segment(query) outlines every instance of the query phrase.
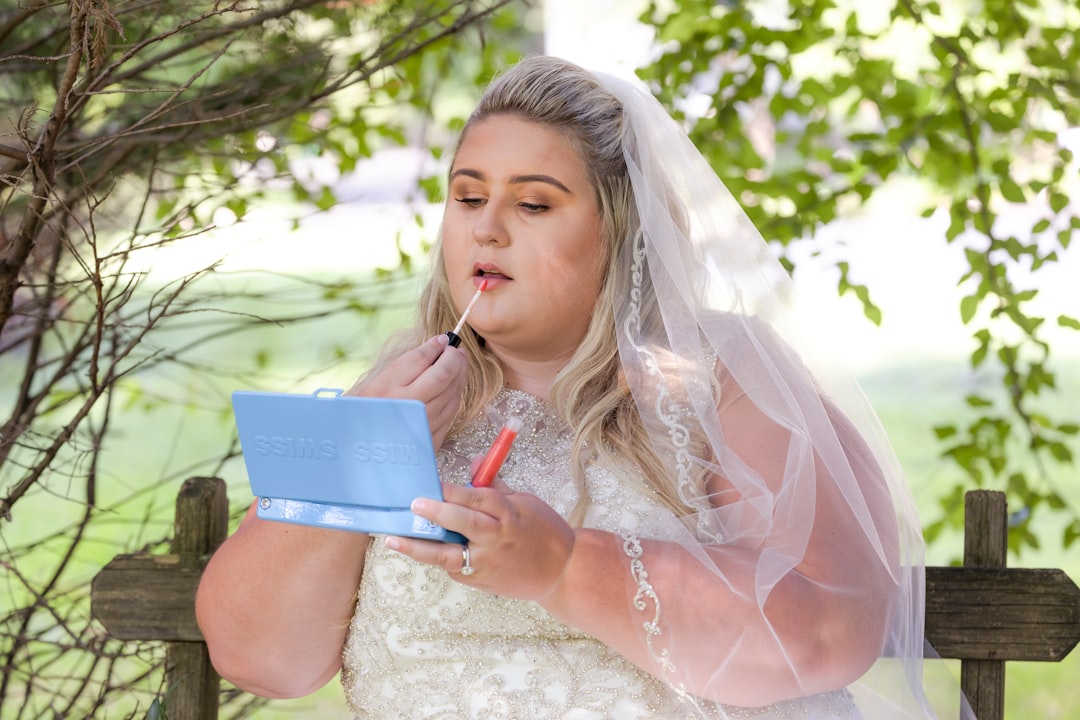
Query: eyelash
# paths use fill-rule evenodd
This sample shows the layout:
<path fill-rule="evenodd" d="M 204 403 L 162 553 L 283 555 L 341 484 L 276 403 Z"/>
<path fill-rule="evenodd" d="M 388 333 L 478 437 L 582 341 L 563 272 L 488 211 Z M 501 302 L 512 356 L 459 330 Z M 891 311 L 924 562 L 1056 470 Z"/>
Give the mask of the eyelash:
<path fill-rule="evenodd" d="M 550 209 L 550 206 L 534 203 L 528 203 L 522 202 L 517 205 L 531 213 L 538 213 Z M 457 198 L 456 201 L 470 207 L 477 207 L 485 200 L 481 198 Z"/>

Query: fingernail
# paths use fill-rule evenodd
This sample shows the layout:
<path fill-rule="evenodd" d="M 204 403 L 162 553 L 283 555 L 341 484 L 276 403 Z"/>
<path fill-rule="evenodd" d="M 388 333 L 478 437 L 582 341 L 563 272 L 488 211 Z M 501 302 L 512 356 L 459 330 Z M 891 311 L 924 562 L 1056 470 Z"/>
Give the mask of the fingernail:
<path fill-rule="evenodd" d="M 427 504 L 422 498 L 418 498 L 413 500 L 410 507 L 414 513 L 418 513 L 423 511 L 427 508 Z"/>
<path fill-rule="evenodd" d="M 388 536 L 385 540 L 385 544 L 392 550 L 396 551 L 400 549 L 400 542 L 398 538 L 392 536 Z"/>
<path fill-rule="evenodd" d="M 447 334 L 443 333 L 436 336 L 437 344 L 444 346 L 449 345 L 449 338 Z"/>

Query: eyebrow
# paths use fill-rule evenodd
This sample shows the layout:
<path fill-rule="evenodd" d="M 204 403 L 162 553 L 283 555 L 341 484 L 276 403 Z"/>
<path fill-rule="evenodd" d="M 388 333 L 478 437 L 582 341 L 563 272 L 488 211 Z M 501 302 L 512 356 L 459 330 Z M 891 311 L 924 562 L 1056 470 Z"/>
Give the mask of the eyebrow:
<path fill-rule="evenodd" d="M 533 182 L 539 182 L 548 184 L 568 194 L 573 194 L 573 192 L 559 180 L 551 176 L 543 174 L 529 174 L 523 175 L 512 176 L 509 181 L 510 184 L 521 184 Z M 479 171 L 469 168 L 461 168 L 453 171 L 450 175 L 450 181 L 459 175 L 470 177 L 482 181 L 486 180 L 484 174 Z"/>

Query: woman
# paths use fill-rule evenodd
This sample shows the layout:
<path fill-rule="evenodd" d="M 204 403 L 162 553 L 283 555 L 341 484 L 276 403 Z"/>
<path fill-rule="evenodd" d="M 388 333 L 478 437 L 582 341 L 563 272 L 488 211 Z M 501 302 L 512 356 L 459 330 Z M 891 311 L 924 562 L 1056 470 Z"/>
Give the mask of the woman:
<path fill-rule="evenodd" d="M 900 479 L 838 408 L 841 397 L 810 374 L 789 328 L 788 277 L 690 142 L 650 96 L 615 78 L 594 75 L 559 59 L 539 57 L 524 61 L 493 82 L 465 127 L 452 163 L 442 229 L 416 329 L 397 340 L 350 394 L 424 400 L 444 482 L 444 502 L 417 501 L 414 513 L 470 538 L 467 546 L 317 529 L 260 521 L 252 512 L 210 561 L 198 594 L 197 611 L 216 668 L 236 685 L 271 698 L 307 694 L 341 671 L 350 705 L 359 718 L 868 718 L 929 716 L 918 678 L 922 652 L 921 551 L 918 527 Z M 486 489 L 469 486 L 473 465 L 509 416 L 523 423 L 499 481 Z M 460 348 L 449 347 L 444 335 L 483 281 L 486 289 L 472 311 Z"/>

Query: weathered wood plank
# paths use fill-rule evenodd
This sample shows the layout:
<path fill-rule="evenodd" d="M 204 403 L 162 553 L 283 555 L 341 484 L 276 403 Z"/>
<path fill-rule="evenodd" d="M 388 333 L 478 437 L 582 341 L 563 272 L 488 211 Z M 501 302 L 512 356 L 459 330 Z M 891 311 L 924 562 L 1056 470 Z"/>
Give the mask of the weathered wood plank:
<path fill-rule="evenodd" d="M 218 717 L 220 678 L 210 662 L 206 646 L 203 642 L 174 642 L 168 644 L 166 654 L 166 673 L 168 680 L 168 694 L 166 704 L 169 720 L 214 720 Z"/>
<path fill-rule="evenodd" d="M 1060 661 L 1080 642 L 1080 589 L 1063 571 L 1055 569 L 995 569 L 948 567 L 927 567 L 926 636 L 943 658 L 1039 661 Z M 120 555 L 108 564 L 99 574 L 92 587 L 94 614 L 113 636 L 121 639 L 195 642 L 203 640 L 194 616 L 194 598 L 203 562 L 183 563 L 178 555 L 151 556 Z"/>
<path fill-rule="evenodd" d="M 1062 570 L 1054 569 L 930 567 L 927 571 L 926 588 L 926 637 L 942 657 L 985 660 L 1060 661 L 1080 642 L 1080 589 Z"/>
<path fill-rule="evenodd" d="M 203 640 L 195 620 L 194 604 L 196 591 L 205 560 L 174 555 L 118 555 L 94 577 L 91 590 L 92 614 L 113 637 L 124 640 L 145 640 L 199 642 Z"/>
<path fill-rule="evenodd" d="M 212 553 L 226 538 L 228 531 L 228 502 L 225 484 L 220 478 L 193 477 L 184 482 L 178 495 L 175 513 L 173 552 L 181 555 L 188 554 L 203 556 Z"/>
<path fill-rule="evenodd" d="M 194 477 L 185 481 L 178 495 L 175 512 L 175 532 L 173 548 L 183 562 L 197 562 L 201 574 L 203 562 L 225 540 L 228 529 L 228 507 L 225 483 L 219 478 Z M 202 642 L 172 642 L 167 645 L 166 662 L 166 679 L 169 690 L 167 705 L 170 720 L 216 720 L 219 708 L 220 678 L 211 663 L 207 646 Z M 196 585 L 191 591 L 190 618 L 194 626 L 194 605 Z"/>
<path fill-rule="evenodd" d="M 974 491 L 965 494 L 964 567 L 982 567 L 1005 568 L 1007 560 L 1007 507 L 1004 492 Z M 985 720 L 1004 720 L 1005 664 L 1001 659 L 987 659 L 961 660 L 961 688 L 969 701 L 976 716 Z"/>

